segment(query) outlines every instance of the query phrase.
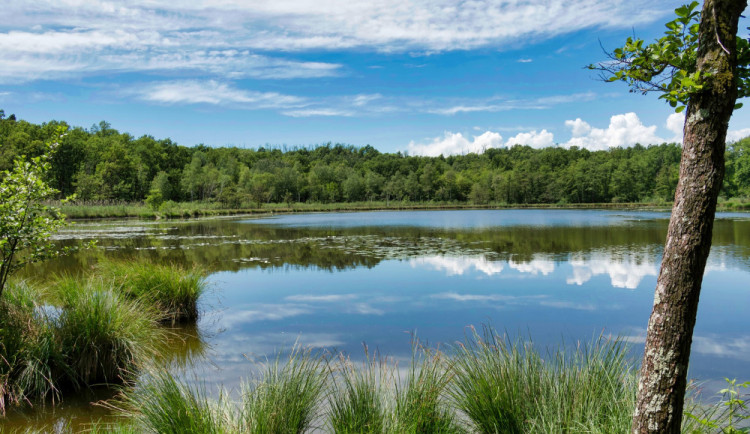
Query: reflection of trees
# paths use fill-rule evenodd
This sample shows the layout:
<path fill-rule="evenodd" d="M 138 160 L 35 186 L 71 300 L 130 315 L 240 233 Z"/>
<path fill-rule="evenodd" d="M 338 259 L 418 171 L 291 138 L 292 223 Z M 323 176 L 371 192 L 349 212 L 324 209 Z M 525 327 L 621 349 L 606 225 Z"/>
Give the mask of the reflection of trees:
<path fill-rule="evenodd" d="M 491 260 L 504 260 L 519 264 L 531 263 L 539 253 L 554 260 L 567 260 L 571 256 L 594 256 L 606 251 L 615 256 L 645 249 L 658 256 L 666 233 L 666 220 L 652 220 L 619 226 L 561 227 L 497 227 L 486 229 L 475 228 L 462 230 L 421 227 L 294 228 L 264 224 L 260 225 L 218 219 L 155 225 L 146 230 L 140 228 L 128 237 L 107 237 L 99 239 L 99 249 L 85 251 L 27 270 L 30 275 L 48 275 L 58 272 L 90 269 L 103 254 L 115 259 L 134 257 L 164 263 L 199 264 L 213 271 L 236 271 L 244 268 L 299 267 L 316 267 L 330 271 L 358 267 L 375 267 L 381 260 L 410 258 L 432 255 L 484 255 Z M 750 263 L 750 220 L 717 220 L 714 234 L 714 250 L 728 251 L 731 261 Z M 69 245 L 78 241 L 69 238 L 59 243 Z M 83 226 L 80 234 L 93 234 Z"/>

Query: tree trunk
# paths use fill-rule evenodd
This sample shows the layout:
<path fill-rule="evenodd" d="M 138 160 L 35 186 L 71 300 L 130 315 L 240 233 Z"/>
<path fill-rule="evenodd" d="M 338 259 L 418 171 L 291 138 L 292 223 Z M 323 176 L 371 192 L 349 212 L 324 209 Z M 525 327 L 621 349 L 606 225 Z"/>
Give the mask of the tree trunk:
<path fill-rule="evenodd" d="M 651 316 L 649 321 L 644 356 L 641 368 L 638 393 L 632 428 L 632 433 L 680 433 L 688 363 L 703 274 L 711 244 L 712 230 L 717 199 L 724 173 L 724 156 L 727 127 L 737 98 L 736 53 L 736 39 L 739 17 L 746 6 L 746 0 L 706 0 L 701 15 L 697 69 L 705 73 L 712 72 L 703 91 L 691 97 L 687 108 L 679 182 L 677 187 Z"/>

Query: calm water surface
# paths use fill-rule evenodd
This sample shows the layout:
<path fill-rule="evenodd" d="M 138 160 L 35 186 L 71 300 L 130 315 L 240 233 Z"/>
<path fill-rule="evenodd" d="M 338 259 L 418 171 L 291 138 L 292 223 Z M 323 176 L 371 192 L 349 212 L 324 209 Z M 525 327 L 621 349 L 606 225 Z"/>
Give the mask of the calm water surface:
<path fill-rule="evenodd" d="M 363 344 L 397 360 L 409 360 L 412 333 L 431 345 L 450 344 L 462 339 L 469 325 L 489 324 L 502 331 L 529 336 L 540 346 L 589 340 L 600 334 L 621 336 L 632 343 L 633 360 L 640 359 L 669 217 L 667 213 L 580 210 L 480 210 L 458 211 L 379 212 L 289 215 L 257 219 L 220 219 L 168 222 L 115 221 L 78 224 L 58 236 L 61 244 L 96 238 L 99 248 L 27 270 L 33 276 L 88 269 L 102 257 L 140 257 L 163 262 L 198 263 L 210 269 L 211 290 L 201 301 L 204 314 L 196 329 L 178 331 L 184 339 L 175 339 L 173 359 L 178 362 L 192 361 L 189 377 L 233 389 L 257 367 L 247 359 L 260 359 L 295 343 L 344 352 L 361 358 Z M 750 378 L 750 214 L 718 214 L 713 244 L 705 275 L 693 345 L 690 376 L 705 381 L 707 389 L 716 389 L 724 377 Z M 79 403 L 84 400 L 70 400 L 53 411 L 32 411 L 9 418 L 15 424 L 101 417 L 106 413 Z"/>

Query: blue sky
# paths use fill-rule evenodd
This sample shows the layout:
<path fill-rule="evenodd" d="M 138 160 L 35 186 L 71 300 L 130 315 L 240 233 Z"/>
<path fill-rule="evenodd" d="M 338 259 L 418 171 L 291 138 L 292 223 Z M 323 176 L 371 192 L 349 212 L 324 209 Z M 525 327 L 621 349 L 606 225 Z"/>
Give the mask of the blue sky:
<path fill-rule="evenodd" d="M 603 83 L 583 66 L 605 59 L 600 44 L 613 49 L 632 33 L 649 41 L 659 36 L 680 1 L 563 0 L 382 1 L 326 0 L 27 0 L 6 3 L 0 11 L 0 108 L 35 123 L 56 119 L 86 128 L 104 119 L 121 131 L 172 139 L 183 145 L 290 146 L 338 142 L 427 155 L 464 153 L 519 143 L 537 147 L 577 145 L 593 149 L 680 140 L 682 118 L 654 96 L 631 95 L 623 83 Z M 736 112 L 730 125 L 730 140 L 750 134 L 750 106 Z"/>

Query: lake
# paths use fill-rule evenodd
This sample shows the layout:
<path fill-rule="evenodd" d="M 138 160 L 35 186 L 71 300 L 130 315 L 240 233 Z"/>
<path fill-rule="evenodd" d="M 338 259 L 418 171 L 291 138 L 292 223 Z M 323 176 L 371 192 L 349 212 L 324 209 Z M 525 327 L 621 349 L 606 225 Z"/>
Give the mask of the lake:
<path fill-rule="evenodd" d="M 600 335 L 619 336 L 631 343 L 633 360 L 640 360 L 669 216 L 663 212 L 582 210 L 479 210 L 343 213 L 282 215 L 263 218 L 231 218 L 182 221 L 106 221 L 77 223 L 56 236 L 61 245 L 97 239 L 99 248 L 36 266 L 26 272 L 35 276 L 89 269 L 102 256 L 127 258 L 137 256 L 155 261 L 201 264 L 210 270 L 210 292 L 200 301 L 203 314 L 197 328 L 177 331 L 182 338 L 174 340 L 174 360 L 184 363 L 210 387 L 220 384 L 232 389 L 254 369 L 252 361 L 290 347 L 295 343 L 349 353 L 354 358 L 363 358 L 363 345 L 397 361 L 409 361 L 412 335 L 432 346 L 449 346 L 463 338 L 471 326 L 491 325 L 502 332 L 529 337 L 539 346 L 584 343 Z M 724 377 L 750 380 L 750 213 L 718 213 L 714 231 L 713 245 L 705 274 L 692 351 L 690 377 L 703 381 L 707 391 L 717 391 Z M 84 400 L 69 400 L 53 411 L 29 411 L 11 417 L 10 422 L 104 416 L 104 410 L 87 408 Z"/>

